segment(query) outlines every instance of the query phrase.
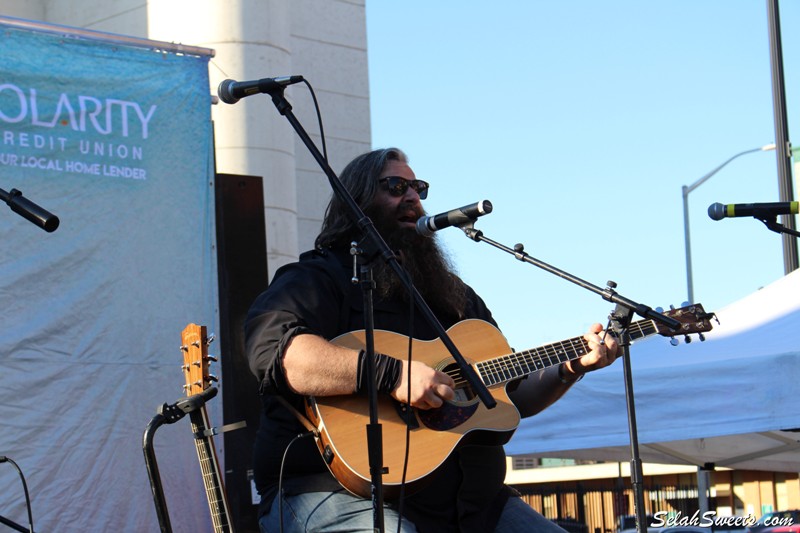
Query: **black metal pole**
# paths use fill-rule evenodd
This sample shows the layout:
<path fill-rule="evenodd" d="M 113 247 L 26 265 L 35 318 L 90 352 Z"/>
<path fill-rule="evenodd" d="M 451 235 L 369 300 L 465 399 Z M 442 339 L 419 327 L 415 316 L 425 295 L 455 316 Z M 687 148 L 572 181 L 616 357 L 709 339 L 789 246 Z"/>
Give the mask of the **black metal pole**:
<path fill-rule="evenodd" d="M 769 27 L 770 54 L 772 77 L 773 110 L 774 114 L 776 152 L 780 201 L 789 202 L 794 201 L 791 166 L 790 147 L 786 109 L 785 89 L 779 11 L 778 0 L 767 0 Z M 798 268 L 798 258 L 797 239 L 789 233 L 784 233 L 782 237 L 784 254 L 784 265 L 785 275 Z M 785 227 L 791 230 L 796 229 L 794 215 L 782 215 L 782 222 Z"/>
<path fill-rule="evenodd" d="M 156 456 L 154 451 L 153 440 L 156 431 L 168 418 L 158 412 L 151 420 L 147 426 L 143 435 L 143 450 L 147 472 L 149 479 L 160 529 L 161 533 L 171 533 L 172 529 L 170 519 L 164 494 Z"/>
<path fill-rule="evenodd" d="M 368 378 L 367 383 L 367 392 L 369 400 L 369 423 L 366 428 L 373 509 L 373 523 L 375 531 L 384 532 L 384 514 L 383 510 L 384 496 L 382 476 L 383 472 L 383 450 L 382 427 L 379 421 L 376 373 L 374 358 L 374 324 L 373 299 L 374 283 L 372 273 L 371 263 L 360 265 L 360 281 L 362 288 L 365 322 L 365 353 Z"/>

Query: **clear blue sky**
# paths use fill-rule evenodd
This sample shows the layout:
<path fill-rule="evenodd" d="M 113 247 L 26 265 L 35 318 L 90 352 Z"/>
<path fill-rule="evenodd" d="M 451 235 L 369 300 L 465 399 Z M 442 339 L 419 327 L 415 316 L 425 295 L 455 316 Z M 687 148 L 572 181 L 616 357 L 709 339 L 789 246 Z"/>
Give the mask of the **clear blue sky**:
<path fill-rule="evenodd" d="M 425 208 L 432 214 L 488 198 L 495 210 L 475 224 L 486 236 L 509 246 L 522 242 L 530 255 L 602 287 L 610 279 L 617 282 L 620 294 L 653 307 L 679 305 L 687 299 L 681 185 L 689 185 L 736 153 L 770 143 L 775 139 L 766 0 L 686 0 L 534 1 L 409 0 L 398 2 L 371 0 L 366 2 L 373 146 L 398 146 L 407 152 L 417 176 L 433 184 Z M 712 221 L 707 214 L 709 204 L 779 201 L 775 151 L 741 156 L 689 195 L 695 300 L 715 311 L 784 275 L 782 237 L 751 217 Z M 596 295 L 451 229 L 439 232 L 462 276 L 489 304 L 512 346 L 521 349 L 582 334 L 591 322 L 604 322 L 613 306 Z M 800 131 L 797 96 L 800 92 L 800 38 L 800 3 L 783 0 L 780 7 L 790 137 Z"/>

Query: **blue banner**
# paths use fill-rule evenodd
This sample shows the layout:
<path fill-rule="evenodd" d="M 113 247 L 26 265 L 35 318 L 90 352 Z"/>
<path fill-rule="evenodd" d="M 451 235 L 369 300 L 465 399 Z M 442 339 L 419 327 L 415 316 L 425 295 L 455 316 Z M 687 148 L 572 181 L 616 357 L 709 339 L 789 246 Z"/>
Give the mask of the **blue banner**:
<path fill-rule="evenodd" d="M 69 36 L 69 32 L 41 31 L 0 24 L 3 58 L 0 64 L 0 190 L 16 190 L 60 218 L 59 228 L 47 234 L 0 203 L 0 303 L 4 310 L 0 336 L 0 368 L 8 385 L 0 388 L 0 450 L 23 468 L 31 491 L 38 530 L 157 530 L 156 516 L 142 456 L 142 432 L 160 404 L 178 400 L 183 382 L 178 347 L 181 329 L 192 321 L 214 329 L 217 319 L 212 154 L 208 57 L 181 55 L 155 47 L 133 46 L 122 40 Z M 197 509 L 205 497 L 188 425 L 171 433 L 158 456 L 169 468 L 163 486 L 173 509 Z M 14 490 L 3 490 L 0 496 L 4 516 L 25 522 L 24 501 Z M 187 525 L 207 524 L 207 515 L 194 512 Z"/>

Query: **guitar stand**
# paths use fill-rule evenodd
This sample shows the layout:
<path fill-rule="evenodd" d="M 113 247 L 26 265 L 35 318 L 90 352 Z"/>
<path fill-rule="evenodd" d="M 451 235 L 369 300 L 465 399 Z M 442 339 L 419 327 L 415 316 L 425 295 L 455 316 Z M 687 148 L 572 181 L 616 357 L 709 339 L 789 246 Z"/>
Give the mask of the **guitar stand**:
<path fill-rule="evenodd" d="M 217 388 L 209 387 L 200 393 L 180 400 L 173 404 L 163 404 L 157 410 L 157 414 L 153 417 L 145 430 L 143 437 L 143 451 L 160 528 L 163 533 L 171 533 L 172 530 L 156 458 L 153 448 L 153 441 L 156 430 L 164 424 L 172 424 L 178 421 L 188 414 L 191 416 L 195 413 L 199 413 L 200 408 L 217 394 Z M 246 426 L 246 422 L 243 421 L 218 428 L 210 428 L 193 436 L 196 440 Z"/>

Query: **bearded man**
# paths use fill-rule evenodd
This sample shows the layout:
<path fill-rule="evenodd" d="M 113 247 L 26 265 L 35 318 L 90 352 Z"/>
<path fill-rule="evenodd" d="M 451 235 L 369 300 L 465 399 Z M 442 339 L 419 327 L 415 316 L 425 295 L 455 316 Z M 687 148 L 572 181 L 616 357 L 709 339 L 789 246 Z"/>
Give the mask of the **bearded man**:
<path fill-rule="evenodd" d="M 354 273 L 350 242 L 361 240 L 361 232 L 344 204 L 336 196 L 330 202 L 314 250 L 302 254 L 299 261 L 279 268 L 269 288 L 253 303 L 245 323 L 246 348 L 251 368 L 259 380 L 263 411 L 253 457 L 254 477 L 261 499 L 259 527 L 265 532 L 289 531 L 373 531 L 372 501 L 350 494 L 332 476 L 312 439 L 294 440 L 304 429 L 290 408 L 303 413 L 303 397 L 363 394 L 365 353 L 329 342 L 340 335 L 365 328 L 361 287 L 351 282 Z M 425 214 L 420 202 L 428 196 L 429 183 L 417 179 L 404 153 L 395 147 L 365 153 L 348 164 L 339 178 L 396 254 L 413 283 L 446 329 L 465 319 L 479 319 L 496 325 L 484 301 L 455 274 L 435 238 L 416 234 L 416 221 Z M 505 485 L 505 457 L 502 446 L 461 445 L 445 459 L 423 488 L 400 501 L 387 501 L 384 511 L 385 530 L 406 532 L 564 532 L 529 507 Z M 584 373 L 612 364 L 618 347 L 611 335 L 601 340 L 602 326 L 595 323 L 584 337 L 591 351 L 582 356 L 510 383 L 506 391 L 522 416 L 532 416 L 560 398 Z M 456 385 L 451 376 L 415 359 L 410 362 L 377 353 L 376 358 L 378 392 L 420 410 L 436 409 L 454 398 Z M 374 328 L 404 334 L 411 330 L 415 339 L 432 340 L 438 335 L 420 313 L 411 313 L 408 295 L 389 266 L 379 262 L 375 266 Z M 278 483 L 283 461 L 282 494 L 278 495 Z"/>

